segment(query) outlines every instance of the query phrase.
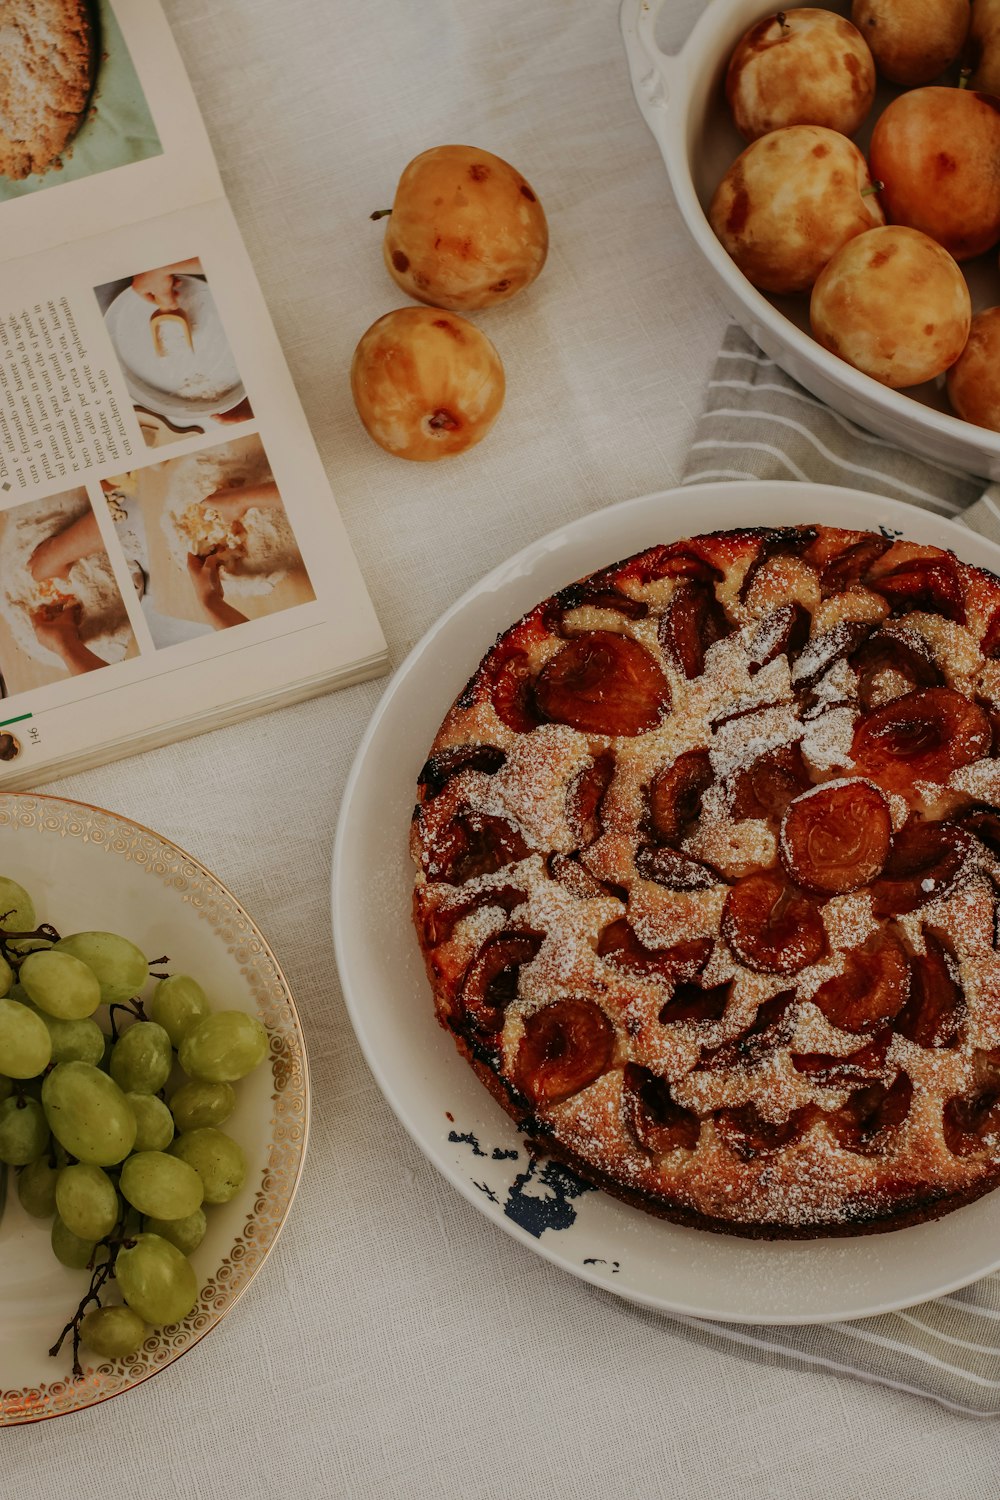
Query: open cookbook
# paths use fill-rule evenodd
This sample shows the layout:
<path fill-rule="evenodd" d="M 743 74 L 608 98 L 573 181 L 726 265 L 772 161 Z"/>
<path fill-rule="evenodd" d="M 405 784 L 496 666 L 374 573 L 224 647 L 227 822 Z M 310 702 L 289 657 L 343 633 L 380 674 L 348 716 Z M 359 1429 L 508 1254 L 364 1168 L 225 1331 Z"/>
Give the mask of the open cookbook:
<path fill-rule="evenodd" d="M 20 58 L 0 87 L 0 788 L 22 787 L 374 675 L 386 665 L 385 645 L 221 182 L 189 82 L 164 17 L 153 0 L 60 0 L 52 5 L 45 51 L 59 66 L 37 69 L 39 21 L 3 20 L 5 55 Z"/>

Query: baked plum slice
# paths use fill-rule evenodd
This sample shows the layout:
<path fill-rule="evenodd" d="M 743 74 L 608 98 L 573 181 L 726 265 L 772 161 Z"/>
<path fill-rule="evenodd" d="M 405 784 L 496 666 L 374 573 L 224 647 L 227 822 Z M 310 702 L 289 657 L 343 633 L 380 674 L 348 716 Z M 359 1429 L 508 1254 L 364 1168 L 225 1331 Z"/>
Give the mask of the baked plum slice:
<path fill-rule="evenodd" d="M 793 681 L 797 690 L 808 692 L 840 661 L 854 656 L 872 633 L 873 627 L 870 622 L 857 620 L 844 620 L 812 637 L 806 644 L 796 659 L 793 669 Z"/>
<path fill-rule="evenodd" d="M 516 998 L 521 967 L 536 958 L 544 940 L 544 933 L 529 931 L 505 930 L 487 939 L 469 966 L 463 979 L 460 994 L 460 1007 L 477 1032 L 494 1033 L 502 1029 L 507 1007 Z"/>
<path fill-rule="evenodd" d="M 785 990 L 760 1005 L 753 1022 L 736 1037 L 716 1047 L 703 1050 L 697 1068 L 701 1070 L 751 1066 L 788 1041 L 794 1028 L 793 1009 L 796 997 L 794 990 Z"/>
<path fill-rule="evenodd" d="M 872 887 L 872 906 L 875 916 L 882 918 L 909 913 L 948 894 L 961 875 L 973 848 L 972 835 L 957 823 L 924 821 L 912 816 L 894 836 L 891 852 L 880 877 Z"/>
<path fill-rule="evenodd" d="M 680 584 L 672 596 L 659 624 L 659 638 L 664 650 L 687 679 L 697 678 L 704 673 L 706 650 L 714 643 L 730 634 L 734 628 L 717 598 L 712 583 L 690 581 Z"/>
<path fill-rule="evenodd" d="M 489 775 L 495 774 L 506 762 L 506 753 L 497 747 L 486 744 L 466 744 L 447 747 L 431 755 L 419 773 L 418 784 L 424 791 L 426 800 L 436 797 L 453 777 L 467 770 L 482 772 Z"/>
<path fill-rule="evenodd" d="M 688 891 L 707 890 L 723 882 L 723 877 L 712 867 L 666 846 L 655 847 L 642 845 L 636 849 L 635 863 L 638 874 L 643 878 L 674 891 Z"/>
<path fill-rule="evenodd" d="M 530 733 L 541 721 L 534 699 L 532 662 L 528 652 L 509 640 L 504 640 L 494 649 L 484 667 L 484 677 L 490 699 L 497 715 L 506 726 L 515 732 Z"/>
<path fill-rule="evenodd" d="M 692 547 L 679 542 L 673 544 L 657 546 L 631 560 L 627 567 L 629 572 L 643 584 L 669 579 L 685 579 L 707 584 L 723 581 L 723 572 Z"/>
<path fill-rule="evenodd" d="M 771 611 L 758 622 L 751 636 L 748 648 L 748 673 L 752 676 L 783 654 L 794 660 L 808 643 L 811 626 L 811 615 L 799 603 L 790 603 Z"/>
<path fill-rule="evenodd" d="M 980 645 L 983 656 L 988 660 L 996 660 L 1000 655 L 1000 608 L 996 608 L 992 613 L 987 623 L 981 639 Z"/>
<path fill-rule="evenodd" d="M 671 704 L 670 686 L 659 665 L 644 647 L 629 637 L 605 631 L 590 631 L 573 638 L 550 658 L 534 682 L 534 701 L 542 717 L 589 734 L 634 737 L 656 727 Z"/>
<path fill-rule="evenodd" d="M 725 1013 L 732 989 L 732 981 L 708 987 L 702 985 L 696 980 L 682 980 L 676 984 L 670 998 L 661 1009 L 658 1018 L 661 1024 L 688 1022 L 714 1022 L 720 1020 Z"/>
<path fill-rule="evenodd" d="M 784 556 L 801 556 L 813 545 L 817 537 L 816 527 L 783 527 L 769 529 L 762 534 L 757 550 L 746 571 L 739 587 L 738 596 L 741 602 L 745 602 L 758 573 L 774 558 Z"/>
<path fill-rule="evenodd" d="M 660 1156 L 678 1149 L 693 1150 L 697 1144 L 701 1125 L 699 1116 L 676 1102 L 666 1079 L 637 1064 L 630 1062 L 625 1065 L 623 1076 L 621 1110 L 624 1127 L 635 1143 L 651 1155 Z"/>
<path fill-rule="evenodd" d="M 431 855 L 424 854 L 425 872 L 429 881 L 442 881 L 457 885 L 493 873 L 527 857 L 531 850 L 520 832 L 508 820 L 461 807 L 443 830 Z"/>
<path fill-rule="evenodd" d="M 805 889 L 822 896 L 848 893 L 872 882 L 882 871 L 891 849 L 892 821 L 887 797 L 869 781 L 845 780 L 820 785 L 790 803 L 782 820 L 779 843 L 781 860 L 790 878 Z"/>
<path fill-rule="evenodd" d="M 499 907 L 508 915 L 528 899 L 526 891 L 512 885 L 502 885 L 490 887 L 482 887 L 470 895 L 443 904 L 421 916 L 421 926 L 427 944 L 433 948 L 451 939 L 455 927 L 460 920 L 473 912 L 489 906 Z"/>
<path fill-rule="evenodd" d="M 952 1154 L 964 1157 L 996 1146 L 1000 1140 L 1000 1048 L 988 1052 L 978 1051 L 974 1058 L 974 1081 L 968 1093 L 950 1098 L 944 1106 L 942 1122 L 945 1141 Z"/>
<path fill-rule="evenodd" d="M 964 591 L 955 560 L 946 554 L 933 557 L 913 558 L 900 564 L 875 578 L 869 577 L 866 581 L 868 587 L 883 596 L 896 614 L 914 611 L 938 614 L 960 625 L 965 625 L 966 616 Z"/>
<path fill-rule="evenodd" d="M 753 874 L 739 881 L 728 893 L 722 917 L 722 933 L 739 962 L 753 971 L 772 974 L 794 974 L 818 961 L 826 950 L 826 934 L 820 910 L 814 899 L 789 885 L 779 871 L 766 871 Z"/>
<path fill-rule="evenodd" d="M 819 1085 L 838 1088 L 857 1083 L 868 1083 L 878 1078 L 884 1070 L 887 1053 L 894 1034 L 893 1026 L 887 1026 L 862 1047 L 846 1055 L 815 1053 L 792 1053 L 790 1059 L 795 1070 Z"/>
<path fill-rule="evenodd" d="M 910 970 L 906 955 L 896 939 L 887 934 L 874 937 L 863 948 L 846 953 L 843 971 L 822 983 L 811 999 L 832 1025 L 843 1031 L 861 1033 L 880 1027 L 897 1015 L 910 996 Z"/>
<path fill-rule="evenodd" d="M 899 1071 L 891 1086 L 876 1082 L 854 1092 L 840 1108 L 827 1116 L 830 1128 L 835 1138 L 842 1147 L 854 1153 L 871 1156 L 880 1154 L 889 1148 L 893 1137 L 908 1115 L 913 1091 L 912 1081 L 905 1072 Z"/>
<path fill-rule="evenodd" d="M 568 854 L 557 852 L 550 853 L 546 859 L 546 867 L 553 880 L 579 899 L 610 897 L 627 906 L 628 891 L 623 887 L 599 879 L 581 862 L 579 850 Z"/>
<path fill-rule="evenodd" d="M 571 637 L 581 632 L 568 625 L 565 616 L 573 610 L 588 606 L 616 613 L 629 620 L 644 619 L 650 610 L 648 604 L 623 593 L 607 575 L 594 575 L 592 578 L 573 584 L 559 591 L 543 609 L 544 623 L 551 633 Z"/>
<path fill-rule="evenodd" d="M 732 782 L 731 809 L 734 820 L 751 818 L 778 822 L 791 801 L 810 788 L 811 779 L 803 758 L 799 741 L 763 753 L 747 767 L 736 772 Z"/>
<path fill-rule="evenodd" d="M 596 950 L 599 957 L 616 967 L 673 982 L 680 978 L 693 979 L 705 966 L 711 954 L 713 942 L 710 938 L 694 938 L 666 948 L 649 948 L 642 944 L 628 920 L 621 917 L 604 928 L 599 937 Z"/>
<path fill-rule="evenodd" d="M 963 810 L 954 817 L 953 821 L 980 841 L 995 857 L 1000 858 L 1000 812 L 995 808 L 984 805 L 975 805 Z"/>
<path fill-rule="evenodd" d="M 993 734 L 986 714 L 980 706 L 948 687 L 933 687 L 905 694 L 864 715 L 856 728 L 850 753 L 859 772 L 876 780 L 891 791 L 907 793 L 915 780 L 944 783 L 953 771 L 989 754 Z"/>
<path fill-rule="evenodd" d="M 861 706 L 867 711 L 873 709 L 879 678 L 883 672 L 890 671 L 906 680 L 913 689 L 943 686 L 944 678 L 928 646 L 913 634 L 908 641 L 888 631 L 881 630 L 867 636 L 850 656 L 851 666 L 858 678 L 858 696 Z"/>
<path fill-rule="evenodd" d="M 647 815 L 644 821 L 645 830 L 658 842 L 678 844 L 693 828 L 701 813 L 703 795 L 714 780 L 708 749 L 697 749 L 682 753 L 669 765 L 659 771 L 650 784 L 647 793 Z"/>
<path fill-rule="evenodd" d="M 869 532 L 828 559 L 820 570 L 820 587 L 824 598 L 843 592 L 862 581 L 873 566 L 892 545 L 891 539 Z"/>
<path fill-rule="evenodd" d="M 512 1072 L 512 1080 L 516 1088 L 535 1106 L 542 1107 L 558 1104 L 592 1083 L 606 1071 L 612 1059 L 615 1046 L 615 1028 L 599 1006 L 587 999 L 571 997 L 554 1002 L 526 1017 Z"/>
<path fill-rule="evenodd" d="M 955 958 L 948 945 L 926 928 L 923 934 L 925 954 L 910 957 L 911 991 L 909 999 L 895 1020 L 896 1030 L 907 1039 L 924 1048 L 950 1048 L 957 1045 L 966 1007 Z"/>
<path fill-rule="evenodd" d="M 728 1149 L 741 1160 L 751 1160 L 787 1148 L 798 1141 L 816 1118 L 815 1106 L 807 1105 L 792 1111 L 785 1120 L 775 1122 L 764 1118 L 752 1103 L 741 1107 L 715 1111 L 714 1119 L 717 1132 Z"/>
<path fill-rule="evenodd" d="M 602 832 L 601 811 L 606 794 L 614 775 L 616 761 L 613 751 L 605 750 L 590 761 L 572 780 L 567 791 L 566 806 L 567 820 L 579 846 L 586 847 L 595 841 Z"/>

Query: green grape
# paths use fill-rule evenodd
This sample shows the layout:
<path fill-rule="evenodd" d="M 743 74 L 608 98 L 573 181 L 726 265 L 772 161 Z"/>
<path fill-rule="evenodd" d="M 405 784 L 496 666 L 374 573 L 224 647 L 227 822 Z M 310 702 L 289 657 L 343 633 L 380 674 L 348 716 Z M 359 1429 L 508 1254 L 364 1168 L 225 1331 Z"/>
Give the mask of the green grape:
<path fill-rule="evenodd" d="M 18 1198 L 25 1211 L 35 1218 L 50 1218 L 55 1212 L 55 1190 L 61 1168 L 54 1164 L 46 1152 L 28 1165 L 18 1174 L 17 1183 Z"/>
<path fill-rule="evenodd" d="M 13 1081 L 4 1075 L 0 1075 L 0 1103 L 12 1094 L 14 1086 Z"/>
<path fill-rule="evenodd" d="M 224 1123 L 232 1113 L 236 1104 L 236 1093 L 230 1084 L 195 1081 L 186 1082 L 170 1098 L 170 1108 L 178 1130 L 188 1131 L 205 1126 L 218 1126 Z"/>
<path fill-rule="evenodd" d="M 109 1004 L 120 1003 L 139 994 L 148 979 L 148 963 L 141 951 L 127 939 L 110 932 L 88 931 L 63 937 L 55 946 L 56 950 L 68 953 L 85 963 L 94 973 L 99 981 L 102 1003 Z"/>
<path fill-rule="evenodd" d="M 51 1232 L 51 1247 L 57 1259 L 65 1266 L 71 1269 L 85 1269 L 91 1261 L 96 1251 L 96 1242 L 81 1239 L 70 1231 L 57 1214 L 53 1221 Z"/>
<path fill-rule="evenodd" d="M 169 977 L 158 984 L 146 1006 L 147 1015 L 166 1029 L 173 1047 L 178 1048 L 187 1032 L 202 1018 L 209 1013 L 209 1002 L 200 984 L 190 976 L 178 974 Z"/>
<path fill-rule="evenodd" d="M 101 1168 L 90 1163 L 79 1163 L 62 1169 L 56 1187 L 56 1209 L 66 1228 L 83 1240 L 96 1241 L 103 1239 L 110 1234 L 118 1220 L 120 1211 L 118 1195 L 112 1180 Z"/>
<path fill-rule="evenodd" d="M 266 1030 L 257 1018 L 241 1011 L 220 1011 L 203 1018 L 186 1035 L 179 1050 L 180 1065 L 190 1077 L 207 1082 L 235 1082 L 244 1077 L 259 1065 L 268 1052 L 268 1039 Z"/>
<path fill-rule="evenodd" d="M 201 1179 L 204 1189 L 204 1201 L 211 1204 L 226 1203 L 237 1194 L 245 1181 L 247 1170 L 246 1158 L 239 1144 L 225 1133 L 212 1127 L 203 1127 L 177 1136 L 170 1149 L 170 1154 L 181 1159 L 193 1167 Z"/>
<path fill-rule="evenodd" d="M 199 1208 L 182 1219 L 167 1220 L 150 1217 L 144 1221 L 144 1226 L 147 1231 L 160 1236 L 174 1245 L 185 1255 L 190 1255 L 201 1243 L 207 1230 L 207 1219 L 203 1208 Z"/>
<path fill-rule="evenodd" d="M 145 1326 L 141 1318 L 130 1307 L 123 1305 L 112 1305 L 93 1309 L 83 1317 L 80 1327 L 81 1342 L 101 1357 L 110 1358 L 121 1358 L 133 1353 L 140 1347 L 145 1337 Z"/>
<path fill-rule="evenodd" d="M 39 1009 L 60 1019 L 72 1020 L 91 1016 L 101 1002 L 101 988 L 93 971 L 83 962 L 69 953 L 53 948 L 32 953 L 21 963 L 19 980 L 29 997 Z"/>
<path fill-rule="evenodd" d="M 104 1058 L 105 1036 L 98 1024 L 91 1018 L 64 1020 L 37 1010 L 49 1033 L 52 1046 L 52 1064 L 70 1061 L 81 1061 L 97 1066 Z"/>
<path fill-rule="evenodd" d="M 0 876 L 0 930 L 7 932 L 31 932 L 37 927 L 37 920 L 33 901 L 29 893 L 18 883 L 7 877 Z"/>
<path fill-rule="evenodd" d="M 136 1118 L 137 1130 L 133 1149 L 137 1152 L 166 1150 L 175 1134 L 174 1121 L 170 1111 L 162 1100 L 151 1094 L 128 1092 L 126 1098 Z"/>
<path fill-rule="evenodd" d="M 14 978 L 13 971 L 10 965 L 4 957 L 0 956 L 0 998 L 9 995 L 14 982 Z"/>
<path fill-rule="evenodd" d="M 99 1166 L 112 1165 L 124 1159 L 132 1149 L 136 1132 L 136 1120 L 123 1093 L 111 1078 L 93 1066 L 80 1062 L 59 1063 L 46 1077 L 42 1089 L 42 1101 L 52 1133 L 71 1155 Z"/>
<path fill-rule="evenodd" d="M 14 1000 L 0 998 L 0 1072 L 9 1078 L 26 1079 L 35 1077 L 42 1073 L 51 1059 L 51 1041 L 45 1023 L 28 1007 Z"/>
<path fill-rule="evenodd" d="M 163 1027 L 153 1022 L 141 1021 L 132 1025 L 122 1034 L 112 1050 L 110 1058 L 110 1074 L 122 1091 L 155 1094 L 165 1085 L 173 1066 L 173 1054 L 169 1036 Z"/>
<path fill-rule="evenodd" d="M 42 1107 L 37 1099 L 12 1096 L 0 1103 L 0 1162 L 15 1166 L 25 1166 L 40 1157 L 48 1145 L 49 1129 Z"/>
<path fill-rule="evenodd" d="M 196 1169 L 183 1160 L 159 1151 L 147 1151 L 130 1156 L 122 1168 L 119 1185 L 123 1197 L 143 1215 L 166 1219 L 184 1218 L 202 1205 L 204 1193 L 201 1179 Z"/>
<path fill-rule="evenodd" d="M 197 1302 L 199 1290 L 194 1270 L 187 1258 L 170 1242 L 155 1234 L 141 1233 L 134 1242 L 123 1247 L 118 1253 L 115 1272 L 119 1287 L 126 1302 L 144 1321 L 155 1326 L 179 1322 L 189 1314 Z"/>

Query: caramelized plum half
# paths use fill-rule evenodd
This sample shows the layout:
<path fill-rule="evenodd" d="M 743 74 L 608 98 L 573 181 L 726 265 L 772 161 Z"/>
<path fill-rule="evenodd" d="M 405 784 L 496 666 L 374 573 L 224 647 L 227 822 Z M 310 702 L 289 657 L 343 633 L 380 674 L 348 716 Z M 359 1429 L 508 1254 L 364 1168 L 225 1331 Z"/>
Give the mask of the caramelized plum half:
<path fill-rule="evenodd" d="M 567 791 L 567 820 L 579 845 L 585 847 L 594 842 L 602 832 L 601 811 L 606 793 L 613 777 L 616 763 L 614 753 L 608 749 L 598 755 L 574 777 Z"/>
<path fill-rule="evenodd" d="M 823 1086 L 840 1088 L 856 1083 L 868 1083 L 878 1078 L 884 1070 L 886 1057 L 894 1032 L 892 1026 L 887 1026 L 862 1047 L 846 1055 L 814 1053 L 790 1055 L 795 1070 L 806 1075 L 814 1082 Z"/>
<path fill-rule="evenodd" d="M 449 780 L 468 769 L 492 775 L 502 767 L 506 760 L 506 753 L 497 747 L 485 744 L 467 744 L 447 747 L 433 754 L 424 765 L 418 776 L 418 785 L 424 789 L 426 799 L 430 800 L 440 794 Z"/>
<path fill-rule="evenodd" d="M 693 581 L 681 584 L 674 593 L 660 621 L 659 636 L 663 648 L 687 679 L 699 677 L 704 672 L 706 651 L 712 644 L 730 634 L 734 628 L 717 598 L 712 584 Z"/>
<path fill-rule="evenodd" d="M 756 625 L 750 640 L 748 650 L 748 672 L 752 676 L 781 655 L 785 655 L 792 659 L 802 651 L 808 641 L 811 625 L 811 615 L 800 604 L 793 603 L 781 606 L 770 612 Z"/>
<path fill-rule="evenodd" d="M 675 1022 L 713 1022 L 721 1019 L 725 1012 L 732 988 L 731 981 L 706 988 L 696 981 L 690 982 L 685 980 L 676 984 L 671 998 L 664 1004 L 659 1014 L 659 1021 L 663 1024 Z"/>
<path fill-rule="evenodd" d="M 465 808 L 458 811 L 442 835 L 435 859 L 425 865 L 428 881 L 442 881 L 457 885 L 497 871 L 528 856 L 531 850 L 519 831 L 507 820 Z"/>
<path fill-rule="evenodd" d="M 792 1111 L 785 1120 L 777 1122 L 764 1119 L 752 1103 L 738 1108 L 719 1110 L 714 1116 L 717 1132 L 728 1149 L 742 1160 L 750 1160 L 786 1148 L 798 1141 L 812 1123 L 816 1115 L 815 1106 L 807 1105 Z"/>
<path fill-rule="evenodd" d="M 671 844 L 677 844 L 690 832 L 700 815 L 703 795 L 714 779 L 709 754 L 705 748 L 682 753 L 669 765 L 660 770 L 649 785 L 647 796 L 648 813 L 645 822 L 646 829 L 656 840 Z"/>
<path fill-rule="evenodd" d="M 641 846 L 636 850 L 635 859 L 636 870 L 641 877 L 674 891 L 689 891 L 709 889 L 722 882 L 722 876 L 709 866 L 666 846 L 659 847 Z"/>
<path fill-rule="evenodd" d="M 706 937 L 686 940 L 670 947 L 651 949 L 642 944 L 628 920 L 622 917 L 603 929 L 597 943 L 597 954 L 615 967 L 667 980 L 672 982 L 680 978 L 692 979 L 703 969 L 709 958 L 713 947 L 712 939 Z"/>
<path fill-rule="evenodd" d="M 849 1032 L 860 1033 L 879 1027 L 896 1016 L 908 999 L 910 988 L 910 973 L 905 953 L 895 938 L 885 935 L 871 940 L 864 948 L 846 953 L 844 971 L 822 983 L 811 999 L 835 1028 Z"/>
<path fill-rule="evenodd" d="M 944 678 L 929 649 L 914 637 L 908 642 L 887 631 L 879 631 L 869 637 L 852 656 L 851 664 L 858 676 L 858 696 L 862 707 L 869 711 L 873 706 L 878 679 L 881 673 L 888 670 L 906 679 L 913 689 L 943 685 Z"/>
<path fill-rule="evenodd" d="M 535 1105 L 543 1107 L 558 1104 L 589 1085 L 605 1072 L 612 1059 L 615 1043 L 614 1027 L 602 1010 L 591 1001 L 580 998 L 567 998 L 553 1003 L 527 1017 L 512 1072 L 514 1085 Z"/>
<path fill-rule="evenodd" d="M 700 1120 L 696 1114 L 674 1101 L 668 1081 L 640 1065 L 629 1062 L 624 1067 L 622 1094 L 622 1119 L 626 1130 L 637 1144 L 652 1155 L 662 1155 L 677 1149 L 693 1150 L 697 1144 L 700 1132 Z"/>
<path fill-rule="evenodd" d="M 534 689 L 535 705 L 546 720 L 565 724 L 584 733 L 634 737 L 655 727 L 671 704 L 670 687 L 663 673 L 648 651 L 629 637 L 603 631 L 590 631 L 573 638 L 546 663 L 536 680 Z"/>
<path fill-rule="evenodd" d="M 860 773 L 876 779 L 891 791 L 907 792 L 915 780 L 943 783 L 953 771 L 990 753 L 992 734 L 988 718 L 982 708 L 948 687 L 936 687 L 908 693 L 864 715 L 856 728 L 850 753 Z"/>
<path fill-rule="evenodd" d="M 507 1007 L 516 998 L 521 967 L 535 958 L 544 940 L 544 934 L 539 932 L 506 930 L 487 939 L 466 971 L 460 993 L 460 1005 L 465 1015 L 477 1031 L 493 1034 L 502 1028 Z"/>
<path fill-rule="evenodd" d="M 528 733 L 541 722 L 534 702 L 531 660 L 527 651 L 506 640 L 495 648 L 485 667 L 485 674 L 489 687 L 489 696 L 497 716 L 508 728 L 520 733 Z"/>
<path fill-rule="evenodd" d="M 927 822 L 912 817 L 894 836 L 892 849 L 881 876 L 873 888 L 873 912 L 879 918 L 911 912 L 947 894 L 961 874 L 972 848 L 971 835 L 955 823 Z"/>
<path fill-rule="evenodd" d="M 861 1155 L 877 1155 L 887 1149 L 896 1131 L 907 1117 L 913 1092 L 913 1085 L 908 1075 L 900 1070 L 890 1088 L 878 1081 L 851 1094 L 845 1104 L 826 1118 L 838 1143 L 847 1150 Z"/>
<path fill-rule="evenodd" d="M 777 974 L 794 974 L 818 961 L 826 950 L 826 934 L 820 910 L 813 899 L 789 886 L 777 870 L 752 874 L 739 882 L 728 893 L 722 917 L 722 933 L 738 960 L 746 967 L 759 972 Z"/>
<path fill-rule="evenodd" d="M 962 626 L 966 619 L 964 592 L 955 561 L 946 555 L 933 558 L 914 558 L 895 567 L 876 578 L 867 580 L 868 587 L 882 595 L 895 612 L 917 611 L 938 614 Z"/>
<path fill-rule="evenodd" d="M 455 927 L 460 920 L 473 912 L 489 906 L 499 907 L 508 915 L 528 899 L 525 891 L 511 885 L 481 888 L 469 896 L 443 904 L 422 916 L 421 923 L 425 939 L 429 946 L 438 946 L 451 938 Z"/>
<path fill-rule="evenodd" d="M 750 818 L 778 821 L 782 817 L 790 802 L 811 786 L 811 780 L 801 752 L 801 744 L 797 741 L 762 754 L 748 767 L 735 773 L 732 790 L 732 816 L 738 820 Z"/>
<path fill-rule="evenodd" d="M 942 1120 L 944 1137 L 949 1150 L 955 1155 L 965 1157 L 989 1147 L 994 1148 L 1000 1139 L 1000 1048 L 989 1052 L 980 1051 L 975 1054 L 975 1076 L 972 1088 L 967 1093 L 948 1100 L 944 1107 Z"/>
<path fill-rule="evenodd" d="M 957 1043 L 965 1010 L 964 994 L 958 979 L 958 971 L 953 952 L 932 932 L 926 928 L 923 935 L 926 954 L 911 956 L 911 996 L 896 1020 L 896 1029 L 906 1038 L 924 1048 L 953 1048 Z"/>
<path fill-rule="evenodd" d="M 840 593 L 861 582 L 871 568 L 892 544 L 891 539 L 872 533 L 863 536 L 827 561 L 820 574 L 821 590 L 824 598 Z"/>
<path fill-rule="evenodd" d="M 872 882 L 882 870 L 890 850 L 892 823 L 888 801 L 882 792 L 868 781 L 850 780 L 821 785 L 789 804 L 782 821 L 779 845 L 782 862 L 791 879 L 804 888 L 818 894 L 832 895 L 848 893 Z"/>
<path fill-rule="evenodd" d="M 793 1008 L 795 1000 L 795 990 L 785 990 L 760 1005 L 753 1022 L 735 1038 L 714 1048 L 703 1050 L 698 1066 L 699 1070 L 753 1065 L 790 1039 L 794 1025 Z"/>

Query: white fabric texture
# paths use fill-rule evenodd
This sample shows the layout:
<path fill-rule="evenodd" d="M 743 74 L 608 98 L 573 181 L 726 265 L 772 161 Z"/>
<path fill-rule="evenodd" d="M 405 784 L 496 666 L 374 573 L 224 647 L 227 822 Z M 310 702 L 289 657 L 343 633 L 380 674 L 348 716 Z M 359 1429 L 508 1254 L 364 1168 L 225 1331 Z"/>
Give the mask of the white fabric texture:
<path fill-rule="evenodd" d="M 107 1500 L 113 1496 L 243 1500 L 491 1500 L 677 1497 L 681 1500 L 961 1500 L 996 1488 L 996 1429 L 907 1394 L 801 1365 L 759 1364 L 575 1280 L 496 1231 L 429 1166 L 386 1106 L 360 1054 L 337 986 L 329 930 L 329 863 L 334 824 L 348 767 L 384 684 L 376 682 L 60 782 L 50 789 L 115 809 L 176 839 L 217 872 L 261 925 L 289 977 L 309 1043 L 314 1102 L 310 1150 L 300 1194 L 274 1254 L 231 1315 L 180 1361 L 111 1404 L 0 1437 L 3 1500 Z M 613 0 L 281 0 L 165 0 L 238 218 L 396 662 L 466 586 L 536 536 L 602 505 L 678 483 L 727 322 L 668 192 L 662 161 L 632 100 Z M 508 371 L 507 405 L 490 437 L 465 459 L 410 466 L 375 449 L 355 419 L 347 378 L 354 343 L 372 321 L 404 300 L 385 274 L 372 209 L 388 205 L 401 167 L 421 149 L 453 139 L 481 145 L 514 162 L 533 184 L 549 214 L 550 260 L 533 289 L 477 320 L 497 345 Z"/>
<path fill-rule="evenodd" d="M 690 485 L 724 478 L 801 479 L 866 490 L 920 505 L 957 520 L 995 541 L 1000 541 L 1000 513 L 994 492 L 969 476 L 918 459 L 831 411 L 790 378 L 735 324 L 728 330 L 707 390 L 706 405 L 689 456 L 683 483 Z M 1000 1272 L 956 1293 L 903 1312 L 851 1323 L 778 1330 L 682 1320 L 693 1334 L 727 1344 L 755 1360 L 782 1359 L 859 1376 L 930 1396 L 956 1411 L 985 1416 L 1000 1415 Z"/>

